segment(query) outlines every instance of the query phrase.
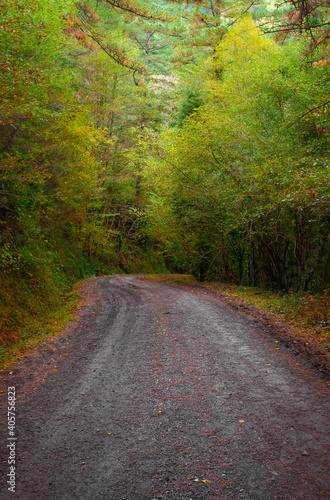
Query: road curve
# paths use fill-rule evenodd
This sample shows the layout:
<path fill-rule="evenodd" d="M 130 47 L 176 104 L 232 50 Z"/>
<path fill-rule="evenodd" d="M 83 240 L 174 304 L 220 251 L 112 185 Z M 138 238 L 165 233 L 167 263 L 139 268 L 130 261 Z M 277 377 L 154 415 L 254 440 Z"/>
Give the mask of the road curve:
<path fill-rule="evenodd" d="M 196 500 L 206 499 L 315 500 L 330 498 L 329 471 L 329 396 L 325 385 L 308 366 L 301 363 L 249 318 L 231 309 L 216 296 L 182 287 L 154 283 L 135 276 L 116 276 L 88 280 L 89 300 L 71 329 L 9 372 L 2 372 L 1 390 L 6 391 L 5 385 L 17 386 L 17 468 L 15 493 L 8 491 L 6 483 L 8 471 L 6 437 L 1 442 L 2 479 L 0 497 L 28 500 L 91 500 L 104 498 L 111 500 L 150 500 L 155 499 Z"/>

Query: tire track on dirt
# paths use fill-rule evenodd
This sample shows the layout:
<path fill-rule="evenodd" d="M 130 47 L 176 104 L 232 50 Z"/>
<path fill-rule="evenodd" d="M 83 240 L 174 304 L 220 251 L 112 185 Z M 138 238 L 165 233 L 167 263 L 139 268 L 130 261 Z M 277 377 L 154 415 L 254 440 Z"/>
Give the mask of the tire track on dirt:
<path fill-rule="evenodd" d="M 95 298 L 86 305 L 73 327 L 54 343 L 54 352 L 43 348 L 41 357 L 18 364 L 11 375 L 2 372 L 2 385 L 18 383 L 19 401 L 17 499 L 73 499 L 148 500 L 157 499 L 188 500 L 212 499 L 309 500 L 328 499 L 330 495 L 328 479 L 329 461 L 329 398 L 324 385 L 307 366 L 296 366 L 296 360 L 285 347 L 279 347 L 267 333 L 214 297 L 205 296 L 188 289 L 146 282 L 133 276 L 99 278 L 86 282 Z M 2 441 L 1 457 L 3 466 L 2 489 L 7 499 L 5 485 L 7 464 Z M 23 382 L 28 365 L 29 382 Z M 44 383 L 33 385 L 43 374 Z M 50 355 L 53 365 L 47 365 Z"/>

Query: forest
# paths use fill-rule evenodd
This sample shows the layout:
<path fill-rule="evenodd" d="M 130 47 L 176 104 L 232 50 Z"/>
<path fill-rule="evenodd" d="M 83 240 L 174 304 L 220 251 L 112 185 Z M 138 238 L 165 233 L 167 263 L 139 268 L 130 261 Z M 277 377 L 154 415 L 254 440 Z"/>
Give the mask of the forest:
<path fill-rule="evenodd" d="M 277 1 L 215 0 L 177 1 L 153 0 L 0 0 L 0 329 L 3 342 L 16 342 L 40 327 L 36 318 L 64 303 L 74 283 L 88 277 L 121 273 L 178 273 L 194 275 L 198 281 L 226 282 L 283 293 L 324 294 L 329 286 L 329 255 L 330 43 L 329 0 L 291 0 Z"/>

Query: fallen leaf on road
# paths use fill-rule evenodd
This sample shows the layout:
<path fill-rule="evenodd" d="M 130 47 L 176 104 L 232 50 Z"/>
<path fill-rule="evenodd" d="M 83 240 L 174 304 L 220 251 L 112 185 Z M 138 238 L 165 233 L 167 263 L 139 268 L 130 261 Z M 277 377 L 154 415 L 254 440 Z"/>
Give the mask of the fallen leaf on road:
<path fill-rule="evenodd" d="M 203 479 L 202 482 L 205 483 L 211 482 L 212 481 Z"/>
<path fill-rule="evenodd" d="M 244 423 L 246 421 L 242 420 L 239 420 L 240 423 Z"/>
<path fill-rule="evenodd" d="M 87 466 L 85 465 L 81 466 L 83 467 L 77 468 L 71 468 L 71 470 L 80 470 L 84 468 L 85 467 Z"/>
<path fill-rule="evenodd" d="M 305 450 L 301 452 L 301 455 L 306 456 L 310 454 Z"/>
<path fill-rule="evenodd" d="M 176 338 L 174 338 L 173 341 L 178 341 L 178 339 Z"/>

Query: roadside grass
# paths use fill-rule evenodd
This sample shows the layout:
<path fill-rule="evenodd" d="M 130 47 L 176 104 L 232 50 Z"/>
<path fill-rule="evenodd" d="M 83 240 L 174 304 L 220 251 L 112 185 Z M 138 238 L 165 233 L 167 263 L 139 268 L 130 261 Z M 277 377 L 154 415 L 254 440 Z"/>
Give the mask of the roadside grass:
<path fill-rule="evenodd" d="M 66 269 L 60 267 L 56 268 L 47 262 L 43 267 L 39 264 L 37 252 L 34 258 L 39 266 L 34 267 L 30 264 L 25 266 L 7 267 L 0 275 L 0 369 L 4 369 L 27 355 L 36 347 L 50 341 L 62 333 L 66 326 L 74 320 L 76 315 L 76 309 L 80 301 L 80 296 L 76 291 L 80 285 L 82 279 L 87 279 L 94 276 L 110 276 L 116 273 L 121 274 L 122 270 L 114 264 L 109 269 L 102 262 L 89 260 L 80 252 L 75 249 L 68 249 L 62 245 L 63 255 L 61 262 L 65 263 Z M 127 265 L 127 272 L 133 273 L 146 272 L 151 268 L 160 272 L 166 272 L 166 267 L 162 263 L 159 256 L 153 256 L 147 252 L 136 252 L 135 259 L 133 254 L 125 261 Z"/>
<path fill-rule="evenodd" d="M 326 290 L 324 294 L 312 295 L 308 293 L 293 293 L 279 294 L 258 288 L 241 286 L 228 283 L 211 282 L 199 283 L 191 275 L 169 274 L 146 274 L 143 278 L 165 283 L 185 285 L 209 289 L 241 303 L 251 305 L 268 314 L 275 320 L 280 320 L 295 327 L 301 336 L 311 338 L 330 352 L 330 289 Z M 57 306 L 38 308 L 37 314 L 31 315 L 28 310 L 20 309 L 20 325 L 24 324 L 24 328 L 12 328 L 1 319 L 6 317 L 6 310 L 0 310 L 0 328 L 3 333 L 0 339 L 0 369 L 4 369 L 16 361 L 21 359 L 39 345 L 43 344 L 58 336 L 69 323 L 74 320 L 80 297 L 76 290 L 79 282 L 69 293 L 63 294 Z"/>
<path fill-rule="evenodd" d="M 49 341 L 59 335 L 68 324 L 74 320 L 77 306 L 79 301 L 79 294 L 74 290 L 64 295 L 58 307 L 41 310 L 34 317 L 22 311 L 21 323 L 24 323 L 24 329 L 14 330 L 6 329 L 2 337 L 0 345 L 0 369 L 4 369 L 13 363 L 21 359 L 36 347 Z"/>
<path fill-rule="evenodd" d="M 328 289 L 322 294 L 313 295 L 305 292 L 300 292 L 276 293 L 258 288 L 236 285 L 228 283 L 210 282 L 199 283 L 191 275 L 146 275 L 145 279 L 156 280 L 168 283 L 187 285 L 192 285 L 216 291 L 228 297 L 237 300 L 243 304 L 249 304 L 267 313 L 275 320 L 281 320 L 295 327 L 300 333 L 304 337 L 308 336 L 323 346 L 326 350 L 330 351 L 330 289 Z"/>

